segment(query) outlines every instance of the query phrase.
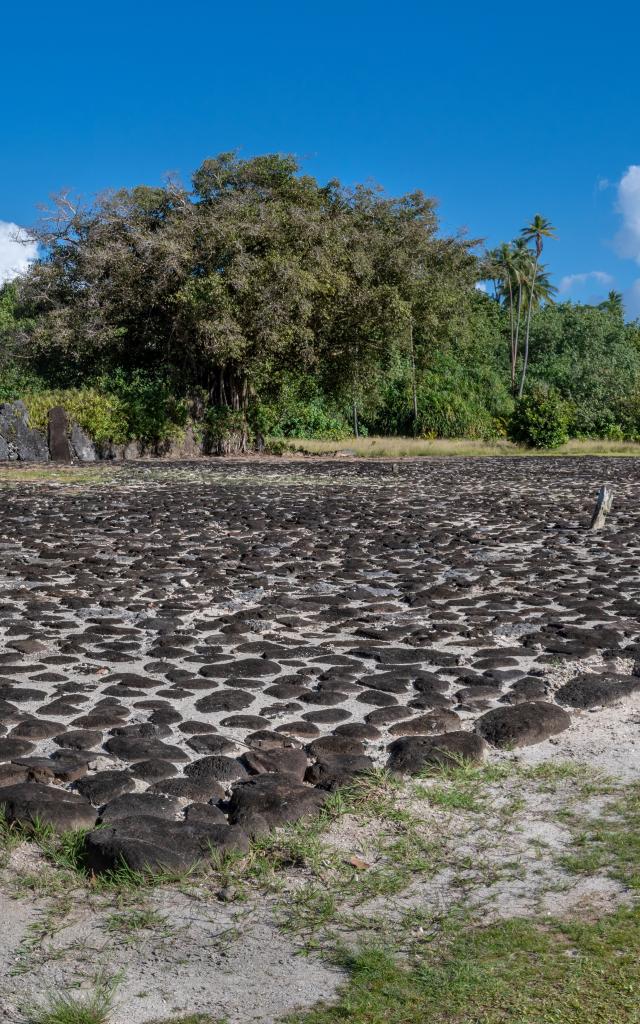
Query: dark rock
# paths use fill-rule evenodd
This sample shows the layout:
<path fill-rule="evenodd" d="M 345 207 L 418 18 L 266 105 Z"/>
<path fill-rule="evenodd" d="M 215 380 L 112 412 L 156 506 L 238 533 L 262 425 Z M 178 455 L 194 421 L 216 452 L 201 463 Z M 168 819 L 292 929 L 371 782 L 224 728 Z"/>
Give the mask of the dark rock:
<path fill-rule="evenodd" d="M 172 745 L 165 744 L 159 739 L 131 736 L 114 736 L 104 744 L 105 750 L 122 760 L 129 761 L 137 761 L 145 759 L 154 758 L 180 762 L 188 760 L 188 755 L 182 748 Z"/>
<path fill-rule="evenodd" d="M 242 762 L 251 774 L 261 774 L 266 772 L 287 774 L 302 782 L 307 766 L 307 757 L 303 750 L 292 748 L 268 751 L 254 750 L 249 751 L 242 756 Z"/>
<path fill-rule="evenodd" d="M 597 674 L 597 673 L 579 675 L 573 678 L 556 692 L 555 697 L 558 702 L 572 707 L 584 709 L 612 704 L 619 700 L 629 696 L 640 689 L 640 678 L 629 676 L 621 676 L 609 673 Z"/>
<path fill-rule="evenodd" d="M 97 807 L 101 806 L 121 795 L 135 789 L 134 779 L 124 771 L 112 770 L 105 770 L 86 777 L 79 781 L 76 787 L 79 793 Z"/>
<path fill-rule="evenodd" d="M 185 810 L 185 820 L 191 823 L 198 822 L 226 825 L 227 821 L 226 817 L 222 810 L 212 804 L 206 803 L 192 803 Z"/>
<path fill-rule="evenodd" d="M 112 825 L 87 834 L 85 845 L 85 851 L 88 867 L 97 872 L 115 869 L 124 863 L 132 870 L 142 872 L 185 871 L 210 858 L 212 851 L 248 850 L 248 838 L 241 829 L 207 822 L 173 822 L 151 816 L 137 816 L 117 820 Z"/>
<path fill-rule="evenodd" d="M 71 453 L 68 434 L 69 430 L 68 418 L 65 409 L 59 405 L 48 411 L 48 442 L 50 458 L 53 462 L 62 463 L 71 463 Z"/>
<path fill-rule="evenodd" d="M 212 779 L 223 783 L 232 782 L 247 777 L 247 772 L 243 765 L 237 759 L 219 755 L 211 755 L 190 763 L 185 768 L 185 775 L 191 779 Z"/>
<path fill-rule="evenodd" d="M 487 745 L 481 737 L 473 732 L 455 731 L 432 737 L 414 736 L 398 738 L 389 745 L 390 755 L 387 762 L 387 768 L 395 772 L 416 775 L 425 767 L 452 763 L 457 764 L 460 759 L 480 764 L 486 755 Z"/>
<path fill-rule="evenodd" d="M 229 821 L 240 824 L 258 814 L 268 825 L 272 827 L 313 815 L 319 811 L 327 795 L 317 789 L 308 787 L 294 781 L 291 777 L 272 774 L 264 774 L 237 784 L 234 788 L 229 803 Z"/>
<path fill-rule="evenodd" d="M 192 736 L 187 742 L 187 746 L 195 752 L 204 754 L 209 753 L 226 754 L 236 749 L 236 745 L 234 741 L 218 734 L 205 733 Z"/>
<path fill-rule="evenodd" d="M 538 743 L 565 730 L 570 724 L 570 715 L 565 711 L 554 704 L 536 701 L 498 708 L 490 711 L 478 719 L 475 725 L 476 731 L 492 744 L 499 747 L 512 746 L 526 746 Z"/>
<path fill-rule="evenodd" d="M 78 424 L 74 422 L 71 427 L 70 440 L 72 455 L 81 462 L 92 462 L 96 461 L 98 457 L 97 450 L 95 445 L 89 436 Z"/>
<path fill-rule="evenodd" d="M 22 824 L 33 824 L 37 821 L 51 827 L 60 832 L 89 827 L 95 824 L 96 813 L 88 801 L 77 795 L 56 787 L 26 782 L 0 789 L 0 806 L 4 806 L 4 812 L 8 822 L 18 822 Z"/>
<path fill-rule="evenodd" d="M 34 749 L 34 744 L 26 739 L 14 737 L 4 737 L 0 739 L 0 762 L 8 761 L 12 761 L 14 758 L 24 756 Z"/>
<path fill-rule="evenodd" d="M 404 721 L 399 722 L 389 728 L 389 734 L 395 736 L 427 735 L 457 730 L 460 725 L 460 717 L 455 713 L 448 710 L 441 710 Z"/>
<path fill-rule="evenodd" d="M 351 782 L 356 775 L 370 772 L 374 766 L 372 759 L 364 755 L 355 755 L 326 753 L 314 764 L 308 767 L 304 777 L 305 781 L 326 790 L 334 790 Z"/>
<path fill-rule="evenodd" d="M 176 777 L 159 780 L 151 785 L 149 791 L 164 794 L 198 802 L 206 802 L 210 800 L 219 800 L 225 798 L 225 789 L 213 778 L 200 778 Z"/>
<path fill-rule="evenodd" d="M 44 435 L 29 427 L 27 408 L 21 400 L 10 403 L 0 404 L 0 437 L 4 438 L 3 451 L 9 460 L 33 461 L 48 462 L 49 452 Z"/>
<path fill-rule="evenodd" d="M 169 820 L 176 820 L 181 806 L 178 800 L 163 794 L 143 793 L 126 793 L 109 801 L 100 813 L 100 821 L 108 823 L 118 819 L 140 816 L 148 816 L 157 817 Z"/>
<path fill-rule="evenodd" d="M 132 764 L 129 768 L 130 773 L 135 777 L 143 780 L 149 783 L 168 778 L 177 774 L 177 768 L 170 762 L 162 759 L 152 758 Z"/>

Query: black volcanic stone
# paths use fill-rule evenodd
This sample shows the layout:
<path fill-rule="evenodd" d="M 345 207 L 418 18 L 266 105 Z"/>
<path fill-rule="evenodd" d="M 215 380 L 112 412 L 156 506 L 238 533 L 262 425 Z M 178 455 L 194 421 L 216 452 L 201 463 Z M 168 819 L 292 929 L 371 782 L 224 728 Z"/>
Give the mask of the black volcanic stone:
<path fill-rule="evenodd" d="M 360 754 L 351 754 L 325 753 L 314 764 L 308 767 L 304 776 L 305 781 L 325 790 L 334 790 L 350 783 L 356 775 L 368 773 L 373 769 L 374 764 L 370 757 Z"/>
<path fill-rule="evenodd" d="M 127 770 L 135 777 L 150 783 L 176 775 L 178 770 L 172 763 L 166 760 L 157 758 L 152 758 L 131 764 Z"/>
<path fill-rule="evenodd" d="M 428 767 L 451 763 L 458 764 L 461 759 L 474 763 L 479 763 L 484 759 L 487 747 L 483 739 L 478 734 L 462 731 L 456 731 L 435 736 L 407 736 L 394 740 L 389 746 L 390 755 L 387 762 L 387 769 L 398 773 L 415 775 Z"/>
<path fill-rule="evenodd" d="M 178 776 L 174 778 L 166 778 L 153 783 L 149 788 L 149 792 L 162 793 L 167 795 L 198 802 L 223 799 L 225 795 L 225 789 L 213 778 L 191 778 Z"/>
<path fill-rule="evenodd" d="M 11 736 L 0 738 L 0 762 L 13 760 L 14 758 L 24 756 L 34 749 L 34 744 L 26 739 Z"/>
<path fill-rule="evenodd" d="M 234 741 L 219 734 L 214 734 L 207 733 L 193 735 L 187 742 L 187 746 L 196 753 L 226 754 L 232 751 L 237 747 Z"/>
<path fill-rule="evenodd" d="M 88 801 L 81 796 L 66 791 L 58 787 L 26 782 L 0 789 L 0 807 L 3 807 L 6 819 L 9 823 L 32 824 L 36 822 L 50 826 L 58 832 L 89 827 L 95 825 L 96 813 Z"/>
<path fill-rule="evenodd" d="M 135 736 L 113 736 L 104 745 L 105 750 L 122 760 L 129 761 L 137 761 L 152 758 L 181 762 L 189 759 L 188 755 L 182 748 L 164 743 L 158 739 Z"/>
<path fill-rule="evenodd" d="M 144 793 L 125 793 L 109 801 L 100 813 L 99 822 L 104 823 L 109 823 L 119 819 L 146 815 L 171 820 L 176 820 L 181 807 L 179 800 L 165 795 L 146 792 Z"/>
<path fill-rule="evenodd" d="M 640 678 L 632 676 L 622 676 L 604 673 L 600 674 L 592 673 L 576 676 L 558 690 L 555 695 L 557 701 L 561 704 L 568 705 L 572 707 L 585 709 L 603 705 L 609 705 L 629 696 L 640 689 Z"/>
<path fill-rule="evenodd" d="M 121 795 L 134 789 L 135 785 L 132 777 L 124 771 L 112 770 L 108 770 L 95 773 L 80 780 L 76 787 L 79 793 L 97 807 L 101 806 Z"/>
<path fill-rule="evenodd" d="M 325 793 L 294 781 L 291 777 L 273 774 L 263 774 L 237 784 L 234 788 L 228 806 L 229 822 L 243 825 L 245 822 L 251 827 L 252 818 L 258 817 L 269 827 L 273 827 L 314 815 L 319 811 L 326 797 Z"/>
<path fill-rule="evenodd" d="M 253 695 L 242 690 L 227 689 L 229 690 L 219 690 L 205 697 L 199 699 L 195 704 L 196 709 L 203 713 L 229 712 L 242 710 L 248 707 L 253 703 L 254 697 Z"/>
<path fill-rule="evenodd" d="M 247 777 L 247 771 L 238 760 L 221 755 L 211 755 L 192 762 L 185 767 L 185 775 L 192 779 L 211 779 L 224 783 L 232 782 Z"/>
<path fill-rule="evenodd" d="M 242 829 L 206 822 L 172 822 L 153 816 L 137 816 L 119 819 L 111 825 L 88 834 L 85 841 L 85 854 L 88 867 L 97 872 L 112 870 L 124 863 L 132 870 L 142 872 L 174 871 L 181 872 L 211 858 L 212 851 L 226 852 L 233 850 L 248 851 L 248 839 Z"/>
<path fill-rule="evenodd" d="M 571 722 L 570 715 L 555 704 L 537 701 L 498 708 L 488 712 L 477 720 L 475 724 L 476 731 L 488 741 L 497 747 L 514 746 L 526 746 L 541 742 L 567 729 Z"/>

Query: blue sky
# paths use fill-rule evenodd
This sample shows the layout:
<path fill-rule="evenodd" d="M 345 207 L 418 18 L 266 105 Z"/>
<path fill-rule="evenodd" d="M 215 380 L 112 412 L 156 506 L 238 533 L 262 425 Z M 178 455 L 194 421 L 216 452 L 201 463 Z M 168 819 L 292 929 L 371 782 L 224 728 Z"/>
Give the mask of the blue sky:
<path fill-rule="evenodd" d="M 0 221 L 27 226 L 37 215 L 36 204 L 63 186 L 90 195 L 106 187 L 159 181 L 165 171 L 177 171 L 186 179 L 205 156 L 237 147 L 244 156 L 267 151 L 294 152 L 320 180 L 336 176 L 348 183 L 374 178 L 393 194 L 418 187 L 439 198 L 444 229 L 465 228 L 492 244 L 511 238 L 536 211 L 557 225 L 558 239 L 545 252 L 563 296 L 586 302 L 603 297 L 611 286 L 625 292 L 631 313 L 640 315 L 640 82 L 637 58 L 640 17 L 637 3 L 595 4 L 539 0 L 535 5 L 408 2 L 325 5 L 286 1 L 221 5 L 200 0 L 182 6 L 162 0 L 58 5 L 37 0 L 28 5 L 11 4 L 3 11 L 1 76 L 3 104 L 0 140 Z M 19 260 L 8 229 L 0 223 L 0 274 Z"/>

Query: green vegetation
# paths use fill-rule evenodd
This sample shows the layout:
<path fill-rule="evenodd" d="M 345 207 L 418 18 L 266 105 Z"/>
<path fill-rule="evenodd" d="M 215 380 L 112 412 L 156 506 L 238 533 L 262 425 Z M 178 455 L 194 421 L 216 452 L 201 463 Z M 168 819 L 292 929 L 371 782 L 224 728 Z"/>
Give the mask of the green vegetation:
<path fill-rule="evenodd" d="M 439 1024 L 632 1024 L 637 1021 L 638 980 L 637 948 L 640 942 L 640 910 L 622 910 L 593 924 L 518 919 L 501 922 L 484 929 L 463 928 L 451 923 L 420 958 L 401 964 L 383 948 L 372 946 L 353 952 L 346 950 L 338 960 L 351 974 L 336 1006 L 325 1006 L 288 1018 L 288 1024 L 414 1024 L 419 1021 Z"/>
<path fill-rule="evenodd" d="M 111 979 L 107 981 L 99 980 L 94 989 L 88 993 L 54 993 L 43 1003 L 29 1008 L 25 1015 L 28 1024 L 108 1024 L 118 980 Z"/>
<path fill-rule="evenodd" d="M 135 439 L 152 446 L 180 439 L 189 422 L 209 451 L 234 452 L 269 438 L 273 453 L 289 438 L 335 441 L 379 435 L 494 443 L 510 438 L 535 448 L 559 446 L 568 438 L 640 439 L 640 326 L 625 323 L 621 299 L 615 292 L 598 307 L 555 302 L 548 269 L 541 261 L 544 241 L 556 235 L 548 220 L 537 214 L 516 241 L 482 255 L 476 241 L 441 234 L 434 200 L 417 191 L 394 199 L 367 185 L 348 189 L 335 180 L 323 185 L 301 172 L 294 158 L 270 154 L 247 160 L 227 152 L 203 162 L 188 189 L 175 181 L 106 193 L 88 205 L 65 192 L 33 231 L 43 254 L 25 276 L 0 289 L 0 400 L 25 398 L 34 424 L 42 427 L 51 404 L 59 403 L 103 445 Z M 492 296 L 476 287 L 493 280 Z"/>
<path fill-rule="evenodd" d="M 630 889 L 640 889 L 640 785 L 634 784 L 626 787 L 623 795 L 617 800 L 607 805 L 606 812 L 596 819 L 586 821 L 581 818 L 576 824 L 572 854 L 562 858 L 562 866 L 570 872 L 591 875 L 604 869 Z"/>

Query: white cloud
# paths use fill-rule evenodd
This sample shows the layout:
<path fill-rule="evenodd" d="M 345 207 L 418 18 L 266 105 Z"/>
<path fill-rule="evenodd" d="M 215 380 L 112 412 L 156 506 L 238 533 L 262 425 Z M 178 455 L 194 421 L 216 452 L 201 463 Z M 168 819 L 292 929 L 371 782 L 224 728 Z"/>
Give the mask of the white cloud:
<path fill-rule="evenodd" d="M 611 183 L 609 179 L 605 177 L 602 177 L 597 179 L 596 187 L 598 191 L 604 191 L 611 187 Z"/>
<path fill-rule="evenodd" d="M 31 263 L 37 256 L 38 247 L 36 242 L 31 240 L 25 231 L 16 224 L 9 222 L 0 221 L 0 285 L 25 272 Z"/>
<path fill-rule="evenodd" d="M 640 165 L 630 165 L 618 184 L 617 195 L 617 209 L 622 218 L 622 226 L 615 239 L 616 250 L 621 257 L 633 259 L 640 264 Z"/>
<path fill-rule="evenodd" d="M 475 286 L 477 290 L 482 292 L 486 294 L 487 292 L 488 294 L 488 289 L 487 285 L 483 282 L 477 282 Z"/>
<path fill-rule="evenodd" d="M 614 278 L 608 273 L 601 271 L 589 271 L 591 272 L 580 273 L 564 276 L 559 283 L 559 292 L 564 294 L 570 291 L 576 287 L 582 286 L 589 282 L 596 282 L 604 287 L 611 287 L 614 282 Z"/>

